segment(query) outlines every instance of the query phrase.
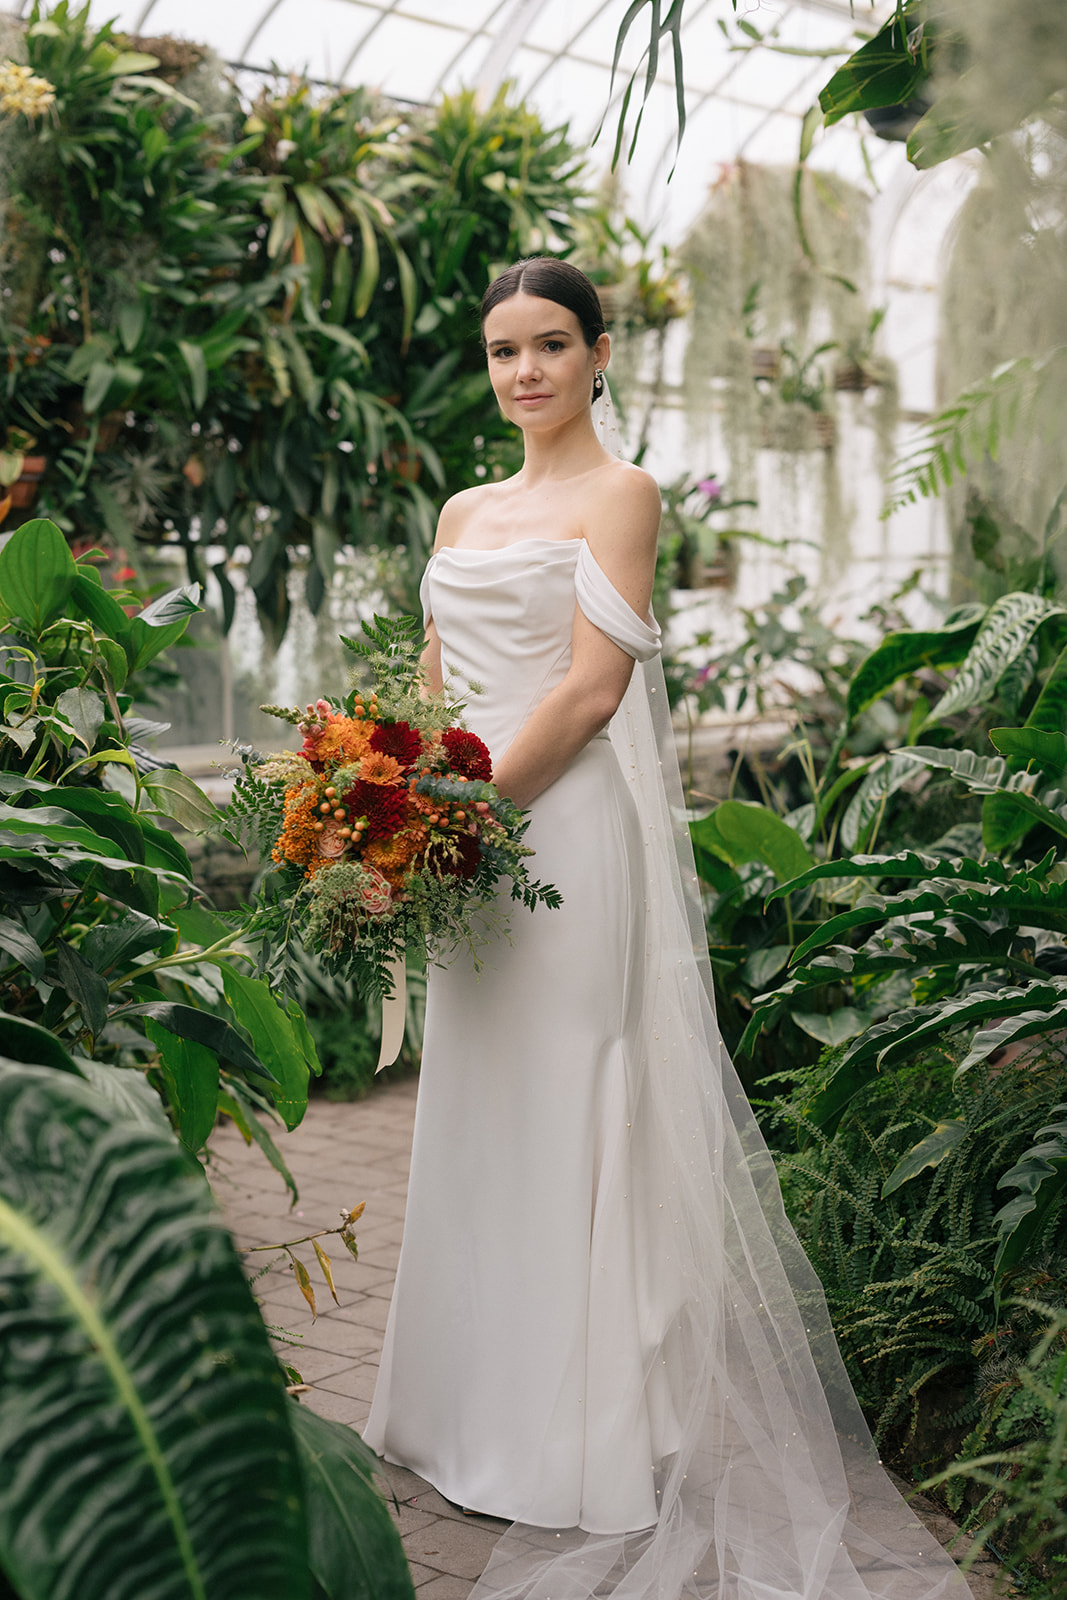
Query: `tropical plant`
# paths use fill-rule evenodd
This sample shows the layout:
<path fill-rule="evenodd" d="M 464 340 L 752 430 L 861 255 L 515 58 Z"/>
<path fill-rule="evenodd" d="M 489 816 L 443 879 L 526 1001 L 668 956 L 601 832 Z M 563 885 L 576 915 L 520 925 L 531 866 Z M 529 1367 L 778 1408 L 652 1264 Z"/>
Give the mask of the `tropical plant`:
<path fill-rule="evenodd" d="M 227 1113 L 294 1186 L 267 1129 L 275 1115 L 293 1127 L 303 1113 L 315 1051 L 299 1008 L 279 1005 L 227 928 L 196 900 L 187 857 L 166 822 L 203 827 L 217 816 L 192 782 L 154 759 L 140 741 L 160 729 L 132 712 L 131 689 L 158 654 L 179 639 L 196 604 L 195 592 L 179 589 L 137 612 L 124 593 L 106 590 L 89 561 L 76 562 L 54 523 L 24 523 L 0 549 L 0 1185 L 0 1274 L 8 1307 L 0 1404 L 0 1454 L 8 1466 L 0 1499 L 0 1572 L 22 1600 L 63 1594 L 209 1597 L 236 1594 L 332 1596 L 332 1600 L 400 1600 L 412 1592 L 398 1538 L 370 1476 L 374 1458 L 352 1432 L 295 1410 L 197 1160 L 219 1112 Z M 125 775 L 125 792 L 100 785 L 100 774 Z"/>
<path fill-rule="evenodd" d="M 0 1573 L 19 1600 L 177 1596 L 208 1600 L 226 1596 L 329 1597 L 333 1600 L 410 1600 L 413 1591 L 399 1539 L 370 1475 L 374 1458 L 352 1431 L 301 1410 L 286 1396 L 283 1376 L 202 1171 L 174 1137 L 152 1094 L 101 1092 L 98 1074 L 85 1083 L 79 1064 L 43 1029 L 19 1039 L 31 1064 L 0 1057 L 0 1282 L 6 1307 L 0 1417 L 3 1492 L 0 1513 Z"/>
<path fill-rule="evenodd" d="M 1011 1547 L 1014 1564 L 1025 1569 L 1026 1591 L 1041 1600 L 1059 1600 L 1067 1559 L 1067 1312 L 1036 1297 L 1019 1298 L 1007 1304 L 1009 1320 L 990 1337 L 981 1373 L 985 1402 L 982 1420 L 964 1442 L 959 1460 L 922 1487 L 946 1489 L 952 1504 L 959 1506 L 967 1493 L 972 1502 L 964 1526 L 974 1537 L 971 1560 L 986 1546 Z M 973 1449 L 982 1449 L 981 1456 L 966 1458 Z M 1025 1339 L 1017 1338 L 1021 1323 Z"/>
<path fill-rule="evenodd" d="M 811 1110 L 841 1051 L 831 1051 L 814 1067 L 791 1071 L 780 1096 L 758 1102 L 766 1134 L 772 1143 L 789 1214 L 825 1290 L 842 1356 L 883 1453 L 913 1481 L 954 1463 L 936 1482 L 950 1509 L 981 1529 L 993 1507 L 1011 1502 L 1011 1483 L 993 1485 L 970 1472 L 969 1458 L 997 1449 L 1025 1457 L 1031 1477 L 1019 1490 L 1045 1518 L 1058 1499 L 1061 1530 L 1063 1484 L 1054 1476 L 1063 1453 L 1053 1421 L 1027 1377 L 1032 1359 L 1047 1384 L 1062 1357 L 1062 1344 L 1050 1353 L 1044 1311 L 1067 1308 L 1067 1266 L 1058 1232 L 1051 1229 L 1044 1250 L 1011 1269 L 1002 1298 L 996 1274 L 996 1217 L 1003 1195 L 996 1176 L 1025 1145 L 1027 1117 L 1046 1117 L 1067 1083 L 1063 1052 L 1050 1049 L 956 1077 L 959 1046 L 933 1051 L 875 1080 L 832 1132 L 819 1126 Z M 1003 1518 L 996 1535 L 999 1554 L 1016 1566 L 1024 1555 L 1027 1530 Z M 1049 1576 L 1048 1556 L 1032 1566 Z"/>
<path fill-rule="evenodd" d="M 211 114 L 197 103 L 208 66 L 189 79 L 127 43 L 112 27 L 90 27 L 89 7 L 35 0 L 21 43 L 27 70 L 55 95 L 48 118 L 21 113 L 4 149 L 9 172 L 0 276 L 11 293 L 0 298 L 0 336 L 10 354 L 1 382 L 12 420 L 37 436 L 50 463 L 40 505 L 70 535 L 106 533 L 129 551 L 135 539 L 182 544 L 191 579 L 203 581 L 205 548 L 210 548 L 228 625 L 236 602 L 228 563 L 250 551 L 248 577 L 267 636 L 277 642 L 289 621 L 289 568 L 306 564 L 307 602 L 317 612 L 344 544 L 403 549 L 401 606 L 411 609 L 441 498 L 516 457 L 516 432 L 500 418 L 472 333 L 478 299 L 495 265 L 535 249 L 576 249 L 579 212 L 583 254 L 594 253 L 603 225 L 567 136 L 501 95 L 483 109 L 469 93 L 402 119 L 360 89 L 324 96 L 299 80 L 264 91 L 248 113 L 232 86 L 210 85 Z"/>
<path fill-rule="evenodd" d="M 292 1185 L 267 1129 L 275 1113 L 291 1128 L 304 1114 L 309 1073 L 319 1068 L 299 1007 L 280 1008 L 268 986 L 244 970 L 253 962 L 228 928 L 197 900 L 187 854 L 165 824 L 172 820 L 197 830 L 220 821 L 214 807 L 192 781 L 152 756 L 142 742 L 163 728 L 133 713 L 130 691 L 138 673 L 180 638 L 197 604 L 196 591 L 177 589 L 131 617 L 88 561 L 75 562 L 57 526 L 42 519 L 19 527 L 0 551 L 0 693 L 4 715 L 0 731 L 0 960 L 0 1049 L 11 1058 L 37 1060 L 46 1040 L 77 1055 L 83 1073 L 110 1094 L 128 1098 L 148 1081 L 159 1091 L 184 1145 L 200 1152 L 220 1110 L 234 1119 L 247 1139 L 255 1138 Z"/>

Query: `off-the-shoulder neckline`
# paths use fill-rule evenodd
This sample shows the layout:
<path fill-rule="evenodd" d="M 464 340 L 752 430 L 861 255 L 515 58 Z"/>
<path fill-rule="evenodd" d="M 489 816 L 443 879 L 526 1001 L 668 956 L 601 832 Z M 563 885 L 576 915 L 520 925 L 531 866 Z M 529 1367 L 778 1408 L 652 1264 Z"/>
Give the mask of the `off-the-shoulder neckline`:
<path fill-rule="evenodd" d="M 543 536 L 531 536 L 502 546 L 485 548 L 445 546 L 431 554 L 430 560 L 447 553 L 457 555 L 477 555 L 482 556 L 503 554 L 533 544 L 566 546 L 581 545 L 587 542 L 583 538 L 559 539 Z"/>

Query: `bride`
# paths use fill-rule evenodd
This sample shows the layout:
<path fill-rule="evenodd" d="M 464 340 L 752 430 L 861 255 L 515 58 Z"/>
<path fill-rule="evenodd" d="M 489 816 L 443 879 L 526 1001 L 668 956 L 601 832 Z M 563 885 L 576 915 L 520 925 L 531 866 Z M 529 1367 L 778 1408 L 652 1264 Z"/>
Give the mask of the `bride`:
<path fill-rule="evenodd" d="M 466 720 L 493 753 L 495 784 L 529 812 L 537 875 L 562 890 L 563 908 L 513 913 L 509 935 L 484 952 L 480 973 L 461 957 L 431 972 L 404 1239 L 366 1439 L 378 1453 L 429 1480 L 452 1502 L 512 1522 L 475 1590 L 476 1600 L 676 1600 L 968 1600 L 964 1582 L 885 1477 L 842 1366 L 818 1283 L 785 1217 L 773 1166 L 715 1027 L 704 936 L 650 602 L 661 501 L 653 478 L 604 449 L 594 419 L 604 406 L 609 343 L 594 286 L 569 263 L 536 257 L 510 266 L 486 290 L 481 316 L 490 377 L 501 411 L 524 433 L 525 465 L 513 479 L 468 489 L 446 503 L 423 586 L 429 680 L 467 701 Z"/>

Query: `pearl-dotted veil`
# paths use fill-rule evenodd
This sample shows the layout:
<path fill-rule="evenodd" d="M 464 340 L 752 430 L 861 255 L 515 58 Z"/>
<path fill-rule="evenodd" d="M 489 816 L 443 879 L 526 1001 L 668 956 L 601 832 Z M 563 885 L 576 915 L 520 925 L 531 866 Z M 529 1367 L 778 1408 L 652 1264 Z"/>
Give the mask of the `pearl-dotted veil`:
<path fill-rule="evenodd" d="M 576 570 L 576 598 L 584 613 L 638 663 L 609 733 L 639 816 L 644 846 L 645 949 L 641 1024 L 628 1046 L 631 1187 L 636 1273 L 646 1351 L 646 1395 L 653 1437 L 662 1453 L 656 1473 L 658 1520 L 648 1528 L 612 1536 L 515 1524 L 500 1540 L 470 1600 L 681 1600 L 969 1600 L 969 1590 L 952 1562 L 905 1504 L 884 1472 L 839 1355 L 820 1284 L 785 1215 L 775 1168 L 719 1034 L 697 882 L 654 619 L 637 618 L 583 545 Z M 608 448 L 617 450 L 618 432 L 607 384 L 592 411 Z"/>

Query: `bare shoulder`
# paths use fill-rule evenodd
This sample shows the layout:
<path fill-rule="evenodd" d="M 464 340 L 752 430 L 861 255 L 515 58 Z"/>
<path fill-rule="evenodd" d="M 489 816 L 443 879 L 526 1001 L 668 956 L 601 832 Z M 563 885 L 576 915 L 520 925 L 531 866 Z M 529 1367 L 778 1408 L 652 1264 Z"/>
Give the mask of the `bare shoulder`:
<path fill-rule="evenodd" d="M 491 489 L 491 485 L 476 485 L 456 493 L 445 502 L 439 514 L 434 546 L 435 550 L 454 545 L 459 539 L 478 509 L 479 504 Z"/>
<path fill-rule="evenodd" d="M 655 550 L 661 514 L 661 491 L 655 478 L 643 468 L 620 461 L 610 464 L 595 474 L 583 519 L 585 536 L 596 555 L 610 550 L 641 559 Z"/>

